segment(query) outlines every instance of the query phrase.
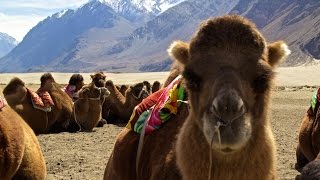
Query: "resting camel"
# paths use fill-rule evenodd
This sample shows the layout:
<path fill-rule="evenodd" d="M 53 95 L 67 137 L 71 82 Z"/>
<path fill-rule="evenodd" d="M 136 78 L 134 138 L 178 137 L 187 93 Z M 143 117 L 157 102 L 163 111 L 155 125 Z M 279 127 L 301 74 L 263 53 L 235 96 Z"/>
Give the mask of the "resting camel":
<path fill-rule="evenodd" d="M 297 162 L 295 166 L 296 169 L 301 173 L 301 169 L 309 163 L 313 162 L 314 160 L 318 160 L 319 162 L 320 156 L 320 138 L 319 140 L 320 133 L 319 120 L 320 120 L 319 116 L 320 114 L 319 107 L 320 103 L 319 101 L 320 89 L 318 89 L 312 102 L 314 102 L 314 105 L 311 105 L 304 117 L 301 123 L 300 127 L 299 138 L 299 142 L 296 150 L 296 154 Z M 318 171 L 320 175 L 320 169 L 314 169 L 315 172 Z M 308 169 L 311 170 L 313 166 L 309 166 Z"/>
<path fill-rule="evenodd" d="M 240 16 L 230 15 L 211 19 L 204 21 L 189 43 L 178 41 L 173 42 L 168 50 L 170 56 L 177 61 L 182 69 L 182 82 L 188 93 L 188 103 L 189 107 L 188 114 L 184 115 L 185 106 L 181 107 L 181 111 L 159 129 L 150 134 L 144 136 L 142 147 L 140 159 L 136 159 L 139 140 L 139 135 L 126 128 L 119 134 L 105 170 L 104 179 L 183 179 L 187 180 L 200 179 L 243 179 L 247 180 L 264 179 L 276 179 L 276 167 L 275 144 L 268 115 L 268 108 L 272 84 L 275 74 L 273 70 L 290 52 L 284 42 L 280 41 L 268 45 L 254 24 Z"/>
<path fill-rule="evenodd" d="M 0 108 L 0 179 L 4 180 L 15 179 L 27 179 L 46 180 L 46 166 L 45 161 L 38 142 L 37 138 L 32 130 L 22 118 L 13 110 L 8 106 L 4 106 L 6 107 Z"/>
<path fill-rule="evenodd" d="M 89 83 L 91 84 L 86 85 L 80 89 L 79 93 L 79 97 L 77 101 L 75 102 L 74 106 L 75 120 L 81 128 L 80 129 L 80 130 L 85 131 L 90 131 L 95 127 L 96 127 L 98 123 L 101 119 L 102 105 L 106 96 L 108 96 L 110 93 L 106 87 L 99 88 L 94 85 L 94 83 Z"/>
<path fill-rule="evenodd" d="M 31 101 L 31 96 L 26 87 L 24 82 L 20 78 L 14 77 L 8 84 L 4 89 L 3 93 L 8 103 L 29 125 L 33 129 L 36 134 L 45 133 L 67 131 L 75 131 L 78 127 L 75 123 L 73 116 L 73 103 L 70 97 L 65 93 L 61 90 L 60 85 L 53 80 L 46 81 L 41 88 L 45 91 L 48 91 L 54 103 L 54 105 L 51 110 L 51 112 L 47 112 L 34 108 Z M 48 76 L 45 73 L 44 76 Z"/>
<path fill-rule="evenodd" d="M 160 89 L 161 85 L 159 81 L 154 81 L 154 82 L 151 89 L 151 93 L 154 93 Z"/>
<path fill-rule="evenodd" d="M 105 87 L 110 91 L 110 95 L 106 98 L 104 103 L 103 106 L 103 110 L 102 117 L 107 120 L 108 123 L 117 123 L 111 120 L 115 118 L 110 119 L 110 114 L 112 114 L 116 119 L 120 120 L 116 122 L 118 123 L 126 123 L 129 119 L 135 106 L 138 104 L 145 98 L 149 95 L 147 88 L 144 84 L 145 83 L 138 83 L 131 86 L 127 89 L 124 97 L 119 91 L 111 80 L 107 80 Z"/>
<path fill-rule="evenodd" d="M 102 72 L 98 72 L 89 76 L 91 77 L 93 84 L 94 82 L 95 86 L 100 87 L 105 87 L 106 75 Z"/>
<path fill-rule="evenodd" d="M 129 87 L 129 85 L 121 85 L 119 88 L 116 86 L 120 93 L 124 96 L 125 96 L 125 93 L 126 91 Z"/>

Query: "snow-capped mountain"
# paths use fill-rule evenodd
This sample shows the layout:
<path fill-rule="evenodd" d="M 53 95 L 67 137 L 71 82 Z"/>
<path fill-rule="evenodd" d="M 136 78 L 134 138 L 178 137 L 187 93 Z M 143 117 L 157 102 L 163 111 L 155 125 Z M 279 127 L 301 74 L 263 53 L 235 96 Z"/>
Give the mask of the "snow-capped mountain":
<path fill-rule="evenodd" d="M 18 43 L 18 41 L 12 37 L 5 33 L 1 33 L 0 31 L 0 58 L 9 53 Z"/>
<path fill-rule="evenodd" d="M 186 0 L 100 0 L 101 2 L 106 3 L 111 7 L 118 13 L 120 14 L 127 19 L 133 22 L 145 22 L 165 11 L 170 8 Z"/>
<path fill-rule="evenodd" d="M 78 49 L 85 50 L 90 42 L 95 46 L 99 44 L 99 49 L 109 45 L 115 39 L 130 32 L 133 27 L 130 22 L 120 16 L 110 7 L 98 1 L 91 1 L 75 10 L 65 10 L 52 15 L 42 21 L 29 31 L 21 43 L 11 52 L 0 60 L 0 71 L 39 71 L 44 70 L 48 67 L 63 67 L 67 66 L 80 68 L 83 67 L 90 67 L 92 64 L 88 61 L 72 61 L 77 54 Z M 98 47 L 90 47 L 88 48 L 98 48 Z M 95 53 L 93 49 L 91 53 Z"/>
<path fill-rule="evenodd" d="M 177 39 L 189 41 L 201 22 L 208 18 L 228 14 L 239 14 L 245 16 L 255 22 L 268 41 L 283 40 L 289 45 L 292 53 L 283 65 L 288 66 L 293 66 L 308 63 L 320 58 L 320 1 L 316 0 L 305 1 L 295 0 L 202 0 L 186 0 L 182 2 L 175 0 L 169 1 L 159 0 L 160 3 L 178 4 L 164 11 L 149 11 L 153 6 L 141 6 L 144 3 L 157 1 L 137 0 L 123 0 L 119 1 L 103 0 L 92 0 L 78 9 L 62 11 L 51 16 L 41 22 L 31 30 L 20 44 L 6 56 L 0 59 L 0 72 L 56 71 L 73 72 L 77 71 L 84 72 L 100 71 L 121 72 L 161 71 L 170 69 L 171 61 L 168 56 L 166 50 L 171 42 Z M 152 17 L 149 21 L 141 25 L 125 16 L 125 12 L 129 12 L 125 5 L 119 3 L 130 4 L 131 8 L 140 9 L 143 17 Z M 134 15 L 140 14 L 134 11 L 130 11 Z M 133 4 L 139 2 L 139 6 Z"/>

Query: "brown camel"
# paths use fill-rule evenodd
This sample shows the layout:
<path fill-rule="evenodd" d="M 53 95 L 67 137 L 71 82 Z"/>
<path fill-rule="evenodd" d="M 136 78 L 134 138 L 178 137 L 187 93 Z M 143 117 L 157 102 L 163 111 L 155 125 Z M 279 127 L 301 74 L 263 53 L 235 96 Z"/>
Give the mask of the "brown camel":
<path fill-rule="evenodd" d="M 93 83 L 94 83 L 96 87 L 105 87 L 106 77 L 106 75 L 102 72 L 98 72 L 89 76 L 91 77 Z"/>
<path fill-rule="evenodd" d="M 82 88 L 79 92 L 79 99 L 74 103 L 74 107 L 75 119 L 79 126 L 81 126 L 80 130 L 85 131 L 92 131 L 93 128 L 96 127 L 101 118 L 102 105 L 106 96 L 108 96 L 110 93 L 106 87 L 99 88 L 94 85 L 94 83 L 90 83 Z"/>
<path fill-rule="evenodd" d="M 120 94 L 121 93 L 124 97 L 125 95 L 126 90 L 129 88 L 129 85 L 121 85 L 118 90 L 119 90 Z"/>
<path fill-rule="evenodd" d="M 168 51 L 171 57 L 180 63 L 182 69 L 183 83 L 188 93 L 189 111 L 187 118 L 183 113 L 175 116 L 162 127 L 151 134 L 145 135 L 140 159 L 136 161 L 139 135 L 127 129 L 123 130 L 119 135 L 105 171 L 104 179 L 208 179 L 275 179 L 276 173 L 275 145 L 270 123 L 267 117 L 268 107 L 274 74 L 273 70 L 289 52 L 286 45 L 282 42 L 273 43 L 268 45 L 253 23 L 239 16 L 224 16 L 208 20 L 202 23 L 198 31 L 189 43 L 177 41 L 172 44 Z M 139 162 L 137 168 L 135 162 Z"/>
<path fill-rule="evenodd" d="M 24 82 L 20 78 L 14 77 L 8 84 L 3 91 L 3 93 L 8 103 L 30 126 L 36 134 L 45 133 L 67 131 L 76 131 L 78 128 L 73 118 L 73 103 L 70 97 L 65 93 L 61 90 L 60 85 L 53 80 L 48 81 L 42 85 L 41 89 L 45 91 L 49 92 L 54 103 L 54 106 L 52 107 L 50 112 L 46 112 L 33 107 L 30 94 L 25 86 Z"/>
<path fill-rule="evenodd" d="M 151 89 L 151 93 L 154 93 L 160 89 L 161 85 L 159 81 L 154 81 L 154 82 Z"/>
<path fill-rule="evenodd" d="M 45 161 L 38 142 L 37 138 L 32 130 L 24 120 L 13 110 L 8 106 L 4 106 L 6 107 L 0 108 L 0 179 L 4 180 L 15 179 L 25 179 L 46 180 L 46 166 Z"/>
<path fill-rule="evenodd" d="M 311 163 L 315 160 L 319 161 L 320 157 L 320 139 L 319 141 L 320 129 L 319 122 L 320 118 L 319 117 L 320 113 L 319 109 L 320 103 L 319 99 L 320 97 L 320 89 L 319 87 L 316 93 L 315 91 L 315 96 L 311 97 L 313 98 L 311 102 L 313 102 L 308 110 L 303 119 L 300 126 L 299 138 L 299 142 L 297 146 L 296 153 L 297 162 L 295 166 L 295 167 L 299 172 L 309 163 Z M 317 167 L 314 165 L 309 165 L 307 169 L 311 171 L 312 167 Z M 320 174 L 320 169 L 315 169 L 312 171 L 317 172 L 317 170 Z M 314 163 L 312 164 L 316 164 L 318 163 Z"/>
<path fill-rule="evenodd" d="M 145 98 L 149 95 L 147 88 L 144 84 L 145 83 L 138 83 L 133 85 L 129 87 L 125 93 L 125 96 L 123 96 L 110 79 L 108 82 L 107 80 L 105 87 L 107 87 L 110 92 L 110 94 L 105 100 L 103 107 L 102 117 L 107 120 L 108 123 L 126 123 L 129 119 L 135 106 L 138 104 Z M 111 119 L 110 117 L 111 113 L 114 117 Z M 117 121 L 113 120 L 117 118 Z"/>

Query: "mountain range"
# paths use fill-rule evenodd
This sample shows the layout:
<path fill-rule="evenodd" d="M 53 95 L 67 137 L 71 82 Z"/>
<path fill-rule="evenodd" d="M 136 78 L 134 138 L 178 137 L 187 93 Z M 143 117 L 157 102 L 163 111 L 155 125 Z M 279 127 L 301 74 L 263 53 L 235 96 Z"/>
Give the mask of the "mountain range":
<path fill-rule="evenodd" d="M 12 37 L 5 33 L 1 33 L 0 31 L 0 58 L 4 56 L 10 52 L 18 43 L 18 41 Z"/>
<path fill-rule="evenodd" d="M 167 47 L 173 40 L 178 39 L 188 41 L 203 20 L 212 17 L 227 14 L 237 14 L 245 16 L 254 22 L 269 42 L 280 39 L 284 40 L 293 52 L 282 66 L 293 66 L 315 62 L 315 59 L 320 59 L 320 1 L 315 0 L 302 1 L 298 0 L 202 0 L 92 0 L 75 10 L 65 10 L 49 16 L 30 30 L 19 45 L 4 57 L 0 59 L 0 72 L 24 72 L 45 71 L 78 72 L 106 71 L 117 72 L 165 71 L 169 69 L 171 62 L 166 52 Z"/>

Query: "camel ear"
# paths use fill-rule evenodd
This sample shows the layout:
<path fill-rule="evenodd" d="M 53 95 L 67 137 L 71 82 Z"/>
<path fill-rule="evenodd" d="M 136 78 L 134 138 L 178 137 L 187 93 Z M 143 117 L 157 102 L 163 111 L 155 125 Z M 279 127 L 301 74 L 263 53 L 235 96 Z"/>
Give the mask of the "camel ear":
<path fill-rule="evenodd" d="M 189 44 L 182 41 L 174 41 L 170 46 L 167 51 L 170 57 L 176 60 L 184 65 L 186 65 L 188 63 L 189 57 Z"/>
<path fill-rule="evenodd" d="M 274 67 L 281 63 L 291 52 L 286 44 L 282 41 L 279 41 L 272 43 L 268 45 L 268 62 L 271 67 Z"/>
<path fill-rule="evenodd" d="M 93 79 L 94 75 L 90 75 L 91 79 Z"/>

